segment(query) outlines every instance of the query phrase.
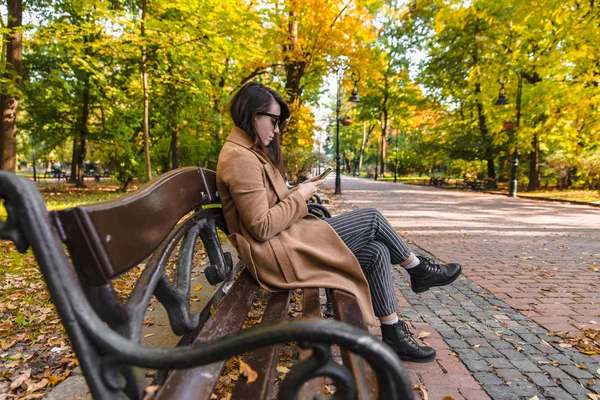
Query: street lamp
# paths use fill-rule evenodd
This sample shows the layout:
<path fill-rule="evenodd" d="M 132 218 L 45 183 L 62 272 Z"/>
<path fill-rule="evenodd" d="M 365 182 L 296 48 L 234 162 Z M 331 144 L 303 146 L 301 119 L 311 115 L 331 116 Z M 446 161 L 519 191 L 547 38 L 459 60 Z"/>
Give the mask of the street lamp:
<path fill-rule="evenodd" d="M 335 156 L 336 164 L 336 171 L 335 190 L 334 194 L 341 194 L 341 179 L 340 156 L 340 143 L 339 139 L 340 121 L 345 126 L 350 125 L 353 121 L 346 117 L 342 122 L 339 115 L 341 106 L 340 89 L 340 79 L 342 74 L 338 73 L 336 74 L 337 82 L 336 109 L 336 158 Z M 353 70 L 350 78 L 354 81 L 354 85 L 351 96 L 348 100 L 354 105 L 360 102 L 357 85 L 360 80 L 360 75 L 357 70 Z"/>
<path fill-rule="evenodd" d="M 517 117 L 516 122 L 506 121 L 503 124 L 503 128 L 508 131 L 512 132 L 512 139 L 514 148 L 513 153 L 513 158 L 511 168 L 511 176 L 508 197 L 517 197 L 517 184 L 518 162 L 518 145 L 516 132 L 520 125 L 521 111 L 522 88 L 523 76 L 523 71 L 515 71 L 518 75 L 518 84 L 516 102 Z M 508 104 L 508 100 L 505 96 L 504 82 L 500 82 L 501 86 L 498 98 L 494 105 L 501 106 Z"/>

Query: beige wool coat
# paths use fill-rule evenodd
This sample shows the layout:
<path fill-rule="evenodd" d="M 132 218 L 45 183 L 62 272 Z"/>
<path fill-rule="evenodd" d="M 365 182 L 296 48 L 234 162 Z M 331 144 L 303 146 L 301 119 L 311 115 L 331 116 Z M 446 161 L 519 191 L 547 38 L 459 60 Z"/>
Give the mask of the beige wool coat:
<path fill-rule="evenodd" d="M 307 205 L 301 193 L 287 189 L 285 181 L 275 166 L 262 154 L 254 150 L 250 137 L 241 129 L 234 127 L 220 153 L 217 168 L 217 185 L 227 225 L 230 232 L 229 238 L 248 269 L 263 288 L 273 291 L 310 287 L 323 287 L 339 289 L 349 292 L 357 298 L 366 324 L 373 325 L 375 320 L 368 283 L 356 258 L 329 224 L 308 213 Z"/>

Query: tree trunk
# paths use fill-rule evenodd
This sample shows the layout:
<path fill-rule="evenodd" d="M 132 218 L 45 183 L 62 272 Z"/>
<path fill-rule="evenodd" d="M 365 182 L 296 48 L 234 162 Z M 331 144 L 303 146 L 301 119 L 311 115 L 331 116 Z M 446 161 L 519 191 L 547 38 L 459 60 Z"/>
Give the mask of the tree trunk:
<path fill-rule="evenodd" d="M 529 181 L 527 191 L 535 191 L 539 189 L 540 180 L 539 159 L 539 144 L 538 135 L 539 134 L 535 133 L 532 140 L 532 149 L 529 155 L 530 166 L 529 173 Z"/>
<path fill-rule="evenodd" d="M 172 109 L 171 116 L 172 120 L 171 123 L 172 127 L 171 146 L 172 162 L 171 169 L 177 169 L 179 166 L 179 137 L 180 133 L 179 130 L 179 126 L 177 116 L 177 109 L 178 105 L 176 99 L 172 102 Z"/>
<path fill-rule="evenodd" d="M 480 100 L 477 100 L 477 107 L 479 126 L 480 133 L 485 147 L 484 152 L 484 158 L 487 163 L 487 172 L 488 178 L 495 180 L 496 176 L 494 158 L 494 154 L 493 145 L 490 137 L 489 136 L 487 125 L 486 118 L 483 111 L 483 105 Z M 475 86 L 476 99 L 480 99 L 481 88 L 479 82 Z"/>
<path fill-rule="evenodd" d="M 143 132 L 144 148 L 146 171 L 146 178 L 148 181 L 152 179 L 152 175 L 150 155 L 149 142 L 149 99 L 148 90 L 147 67 L 146 63 L 147 61 L 147 53 L 145 44 L 142 45 L 141 62 L 141 69 L 143 89 Z M 142 10 L 141 33 L 142 40 L 144 40 L 145 34 L 146 7 L 147 3 L 147 0 L 142 0 Z"/>
<path fill-rule="evenodd" d="M 77 179 L 78 168 L 79 156 L 79 150 L 80 150 L 78 138 L 74 137 L 73 140 L 72 156 L 71 167 L 71 171 L 69 179 L 69 183 L 76 183 Z"/>
<path fill-rule="evenodd" d="M 289 45 L 284 47 L 285 52 L 284 61 L 284 65 L 286 73 L 286 78 L 285 91 L 287 95 L 289 104 L 293 106 L 295 102 L 299 102 L 300 94 L 300 83 L 305 71 L 306 66 L 306 62 L 296 59 L 297 55 L 295 54 L 298 50 L 298 28 L 297 11 L 293 10 L 289 12 L 288 33 L 288 41 Z"/>
<path fill-rule="evenodd" d="M 80 128 L 79 146 L 77 154 L 77 166 L 75 186 L 80 188 L 85 187 L 84 176 L 85 171 L 84 166 L 85 160 L 87 156 L 87 147 L 88 125 L 90 106 L 90 78 L 88 73 L 86 72 L 84 76 L 83 86 L 82 105 L 81 123 Z"/>
<path fill-rule="evenodd" d="M 358 175 L 360 175 L 360 171 L 362 170 L 363 159 L 367 136 L 366 122 L 363 122 L 363 133 L 361 145 L 360 150 L 359 160 L 358 167 Z"/>
<path fill-rule="evenodd" d="M 17 109 L 19 103 L 18 94 L 22 79 L 22 35 L 19 28 L 22 26 L 22 4 L 21 0 L 7 0 L 8 16 L 8 42 L 6 46 L 6 64 L 7 78 L 13 80 L 14 86 L 8 90 L 4 89 L 0 99 L 0 169 L 13 172 L 16 172 L 16 137 L 17 129 L 16 125 Z"/>

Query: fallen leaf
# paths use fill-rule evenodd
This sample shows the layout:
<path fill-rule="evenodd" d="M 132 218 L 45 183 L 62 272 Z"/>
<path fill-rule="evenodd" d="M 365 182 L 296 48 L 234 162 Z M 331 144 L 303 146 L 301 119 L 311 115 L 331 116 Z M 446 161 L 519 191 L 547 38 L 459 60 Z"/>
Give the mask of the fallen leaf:
<path fill-rule="evenodd" d="M 246 377 L 247 379 L 247 383 L 251 383 L 255 381 L 258 377 L 258 373 L 255 371 L 247 364 L 243 361 L 240 360 L 240 373 Z"/>
<path fill-rule="evenodd" d="M 553 360 L 551 361 L 538 361 L 538 364 L 542 365 L 546 364 L 550 364 L 550 365 L 558 367 L 558 365 L 559 365 L 557 360 Z"/>
<path fill-rule="evenodd" d="M 424 384 L 414 384 L 413 387 L 414 390 L 418 390 L 420 395 L 423 400 L 428 400 L 427 388 L 426 387 Z"/>
<path fill-rule="evenodd" d="M 596 372 L 599 376 L 600 374 L 600 368 L 598 368 Z"/>
<path fill-rule="evenodd" d="M 567 343 L 562 343 L 558 345 L 560 346 L 558 347 L 565 348 L 570 348 L 573 346 Z"/>
<path fill-rule="evenodd" d="M 594 386 L 596 383 L 597 382 L 593 379 L 590 379 L 590 380 L 586 382 L 586 385 L 590 386 Z"/>
<path fill-rule="evenodd" d="M 239 379 L 239 375 L 237 374 L 228 374 L 229 378 L 233 381 L 237 381 Z"/>
<path fill-rule="evenodd" d="M 445 396 L 441 399 L 444 400 L 456 400 L 451 396 Z"/>
<path fill-rule="evenodd" d="M 592 393 L 588 393 L 587 396 L 592 400 L 599 400 L 600 398 L 600 396 L 596 394 Z"/>
<path fill-rule="evenodd" d="M 474 345 L 473 348 L 478 348 L 481 346 L 478 344 L 476 345 Z"/>
<path fill-rule="evenodd" d="M 148 334 L 147 333 L 144 337 L 144 338 L 148 338 L 154 336 L 154 334 L 152 333 Z"/>
<path fill-rule="evenodd" d="M 149 400 L 153 398 L 155 393 L 160 389 L 160 385 L 150 385 L 152 386 L 148 386 L 145 388 L 143 400 Z"/>
<path fill-rule="evenodd" d="M 199 291 L 201 290 L 203 286 L 202 285 L 198 285 L 194 287 L 194 291 Z"/>
<path fill-rule="evenodd" d="M 536 395 L 531 398 L 528 400 L 539 400 L 538 396 Z"/>
<path fill-rule="evenodd" d="M 23 373 L 13 380 L 10 386 L 10 389 L 13 390 L 17 389 L 19 387 L 26 381 L 29 379 L 29 375 L 24 373 Z"/>
<path fill-rule="evenodd" d="M 29 393 L 37 391 L 42 389 L 45 388 L 48 383 L 48 379 L 45 378 L 40 381 L 36 383 L 30 382 L 26 382 L 26 392 Z"/>
<path fill-rule="evenodd" d="M 278 372 L 286 374 L 290 372 L 290 369 L 288 367 L 282 366 L 277 366 L 277 370 Z"/>
<path fill-rule="evenodd" d="M 155 319 L 154 315 L 152 315 L 150 316 L 145 318 L 143 322 L 144 325 L 150 326 L 155 324 Z"/>
<path fill-rule="evenodd" d="M 586 366 L 575 363 L 573 363 L 576 367 L 580 369 L 586 370 L 589 368 Z"/>
<path fill-rule="evenodd" d="M 55 376 L 56 375 L 52 375 L 48 377 L 48 386 L 54 386 L 63 381 L 64 379 L 63 377 Z"/>
<path fill-rule="evenodd" d="M 432 333 L 430 332 L 422 331 L 418 334 L 417 338 L 420 339 L 422 339 L 430 335 Z"/>
<path fill-rule="evenodd" d="M 16 345 L 16 340 L 13 341 L 9 343 L 3 340 L 1 341 L 0 342 L 1 349 L 5 351 L 6 350 L 13 346 L 15 343 Z"/>
<path fill-rule="evenodd" d="M 517 345 L 516 350 L 519 352 L 524 352 L 524 349 L 522 347 L 518 346 Z"/>

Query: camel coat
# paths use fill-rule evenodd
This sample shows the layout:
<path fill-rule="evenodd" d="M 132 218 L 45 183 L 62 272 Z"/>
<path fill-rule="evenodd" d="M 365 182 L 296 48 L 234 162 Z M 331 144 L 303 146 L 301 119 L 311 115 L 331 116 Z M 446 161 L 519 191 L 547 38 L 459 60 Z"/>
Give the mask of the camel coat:
<path fill-rule="evenodd" d="M 308 213 L 307 205 L 301 193 L 287 189 L 285 181 L 277 169 L 265 156 L 254 150 L 250 137 L 241 129 L 234 127 L 220 153 L 217 168 L 217 185 L 227 225 L 230 232 L 229 238 L 245 265 L 262 287 L 272 291 L 309 287 L 326 287 L 344 290 L 356 296 L 366 324 L 376 324 L 367 281 L 356 258 L 329 224 Z"/>

